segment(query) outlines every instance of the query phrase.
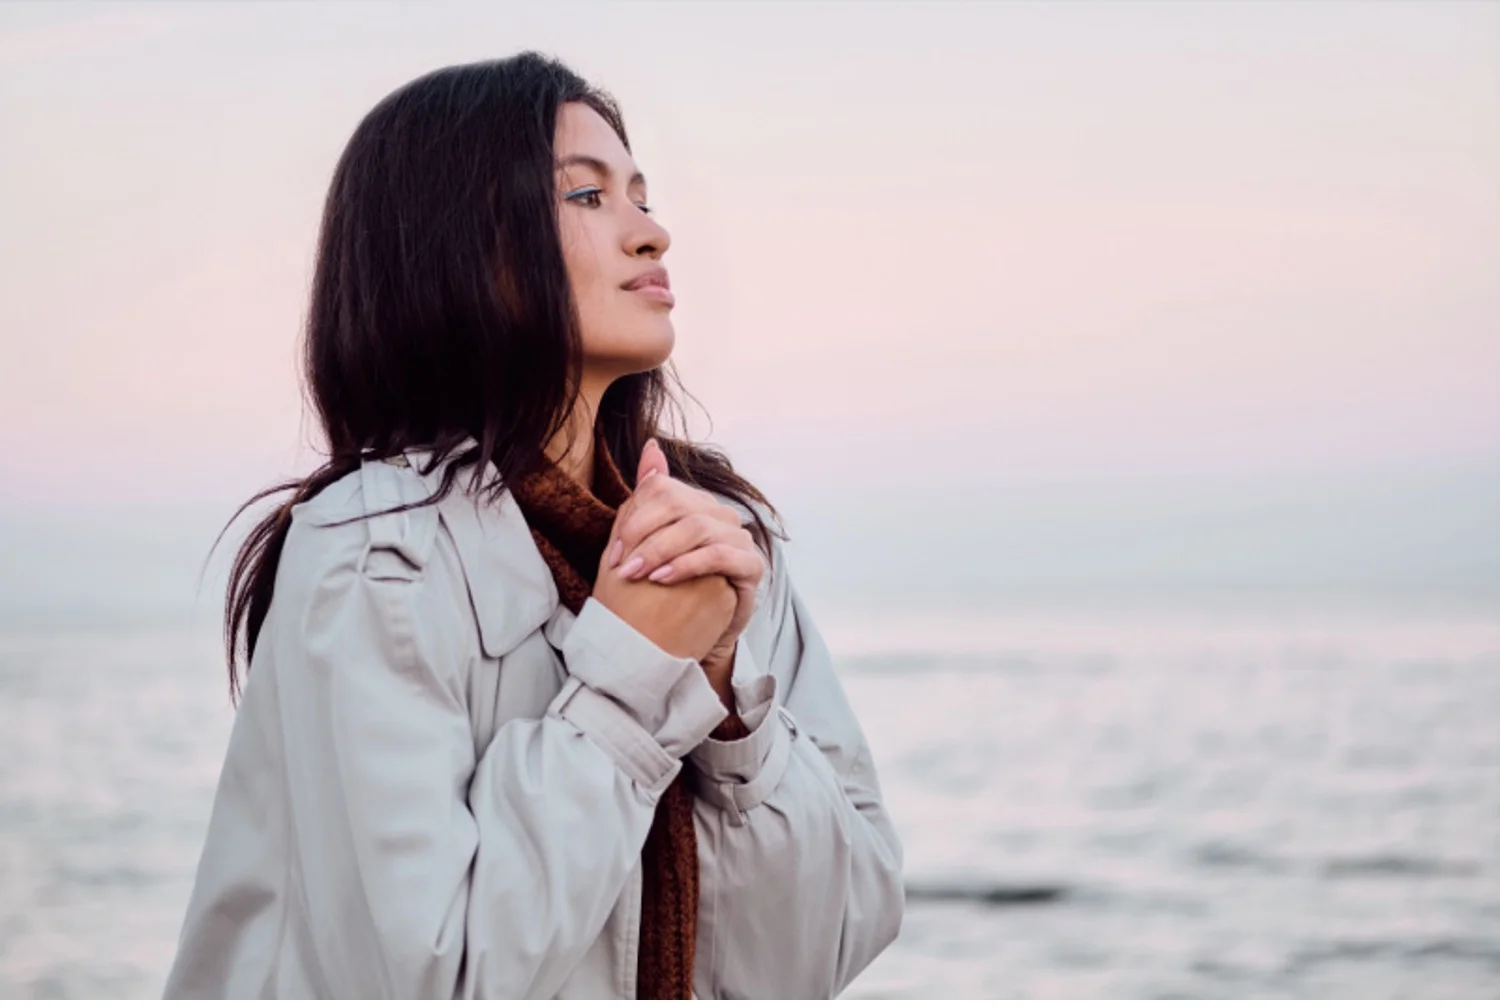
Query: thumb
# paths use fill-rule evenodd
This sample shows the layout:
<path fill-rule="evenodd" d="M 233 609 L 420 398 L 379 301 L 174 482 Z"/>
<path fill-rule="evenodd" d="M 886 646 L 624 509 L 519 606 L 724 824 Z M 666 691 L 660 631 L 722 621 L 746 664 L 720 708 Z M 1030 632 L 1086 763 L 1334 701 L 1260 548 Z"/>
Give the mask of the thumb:
<path fill-rule="evenodd" d="M 667 475 L 669 471 L 666 458 L 656 438 L 651 438 L 646 444 L 642 452 L 638 468 L 636 483 L 637 487 L 653 472 Z"/>

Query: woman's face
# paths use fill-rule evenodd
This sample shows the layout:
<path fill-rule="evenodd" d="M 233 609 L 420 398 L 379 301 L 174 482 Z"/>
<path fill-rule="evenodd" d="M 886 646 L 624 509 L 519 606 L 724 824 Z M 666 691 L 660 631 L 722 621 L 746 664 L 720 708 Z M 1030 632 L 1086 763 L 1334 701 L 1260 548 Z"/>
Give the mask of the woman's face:
<path fill-rule="evenodd" d="M 602 117 L 586 105 L 570 101 L 559 112 L 555 140 L 560 231 L 566 267 L 581 327 L 585 381 L 607 384 L 620 376 L 654 369 L 668 360 L 676 336 L 669 316 L 674 302 L 661 260 L 671 242 L 668 233 L 648 215 L 645 181 L 621 140 Z"/>

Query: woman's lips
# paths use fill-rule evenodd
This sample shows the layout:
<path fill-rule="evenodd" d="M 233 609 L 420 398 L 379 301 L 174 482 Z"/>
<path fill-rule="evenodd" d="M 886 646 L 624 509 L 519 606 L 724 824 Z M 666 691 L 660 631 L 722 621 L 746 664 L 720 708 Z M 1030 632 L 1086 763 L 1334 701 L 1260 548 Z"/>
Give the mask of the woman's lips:
<path fill-rule="evenodd" d="M 650 268 L 622 286 L 627 290 L 640 295 L 647 299 L 670 308 L 675 304 L 675 298 L 670 289 L 669 275 L 664 268 Z"/>
<path fill-rule="evenodd" d="M 646 283 L 628 289 L 631 293 L 635 293 L 649 300 L 671 307 L 675 305 L 675 297 L 669 288 L 655 283 Z"/>

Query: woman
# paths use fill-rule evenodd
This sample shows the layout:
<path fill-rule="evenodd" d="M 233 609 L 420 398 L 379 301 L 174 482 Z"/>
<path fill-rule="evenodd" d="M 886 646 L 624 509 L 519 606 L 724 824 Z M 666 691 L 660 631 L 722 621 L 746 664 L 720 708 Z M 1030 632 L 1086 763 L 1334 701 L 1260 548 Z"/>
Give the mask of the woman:
<path fill-rule="evenodd" d="M 185 997 L 832 997 L 896 937 L 902 913 L 901 856 L 866 745 L 803 603 L 788 580 L 769 504 L 721 455 L 656 433 L 669 399 L 663 369 L 673 345 L 666 233 L 653 219 L 614 103 L 558 63 L 530 54 L 431 73 L 388 96 L 358 127 L 338 165 L 325 209 L 308 328 L 306 375 L 331 458 L 255 529 L 236 559 L 225 616 L 233 693 L 241 645 L 250 665 L 167 995 Z"/>

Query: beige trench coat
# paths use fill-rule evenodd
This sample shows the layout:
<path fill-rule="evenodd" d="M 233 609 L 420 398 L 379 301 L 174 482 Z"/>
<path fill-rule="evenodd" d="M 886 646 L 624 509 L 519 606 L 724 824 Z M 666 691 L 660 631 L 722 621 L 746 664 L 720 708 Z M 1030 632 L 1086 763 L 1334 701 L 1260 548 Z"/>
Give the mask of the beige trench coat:
<path fill-rule="evenodd" d="M 726 712 L 696 663 L 667 655 L 593 599 L 576 617 L 564 607 L 513 499 L 484 506 L 458 488 L 439 504 L 367 519 L 364 515 L 427 498 L 439 477 L 419 475 L 420 455 L 368 464 L 297 508 L 217 789 L 209 830 L 166 991 L 168 997 L 634 997 L 641 891 L 640 854 L 658 797 L 688 759 L 697 767 L 696 819 L 701 875 L 695 983 L 697 997 L 832 997 L 896 937 L 903 911 L 900 845 L 885 810 L 870 753 L 808 611 L 788 580 L 780 544 L 735 658 L 734 691 L 749 737 L 726 743 L 707 738 Z"/>

